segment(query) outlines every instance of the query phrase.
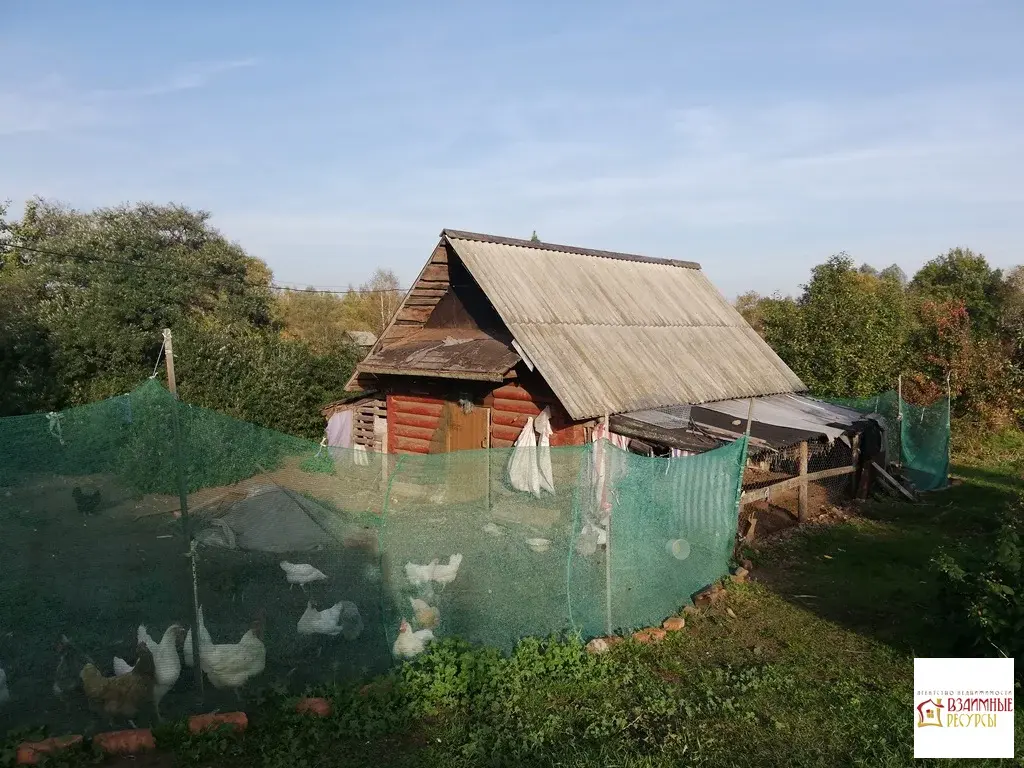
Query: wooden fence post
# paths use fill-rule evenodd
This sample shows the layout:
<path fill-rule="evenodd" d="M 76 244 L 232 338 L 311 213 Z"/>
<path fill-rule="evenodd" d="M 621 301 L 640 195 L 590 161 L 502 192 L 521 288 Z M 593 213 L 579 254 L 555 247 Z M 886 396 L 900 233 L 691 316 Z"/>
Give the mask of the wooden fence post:
<path fill-rule="evenodd" d="M 860 462 L 860 444 L 861 436 L 859 433 L 853 435 L 851 439 L 851 448 L 852 454 L 851 465 L 853 469 L 853 473 L 851 477 L 851 495 L 856 496 L 859 477 L 857 472 Z"/>
<path fill-rule="evenodd" d="M 801 441 L 799 448 L 799 473 L 801 480 L 799 487 L 798 508 L 798 522 L 801 523 L 805 522 L 808 511 L 808 485 L 806 477 L 808 473 L 808 445 L 807 441 Z"/>

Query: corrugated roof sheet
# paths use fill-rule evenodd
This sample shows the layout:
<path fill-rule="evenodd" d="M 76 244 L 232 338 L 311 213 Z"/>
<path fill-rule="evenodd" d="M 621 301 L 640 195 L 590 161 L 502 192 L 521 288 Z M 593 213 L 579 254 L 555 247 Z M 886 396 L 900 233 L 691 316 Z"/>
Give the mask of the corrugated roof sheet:
<path fill-rule="evenodd" d="M 805 386 L 701 272 L 698 264 L 524 241 L 446 230 L 442 233 L 478 283 L 513 335 L 575 420 L 674 405 L 806 390 Z"/>

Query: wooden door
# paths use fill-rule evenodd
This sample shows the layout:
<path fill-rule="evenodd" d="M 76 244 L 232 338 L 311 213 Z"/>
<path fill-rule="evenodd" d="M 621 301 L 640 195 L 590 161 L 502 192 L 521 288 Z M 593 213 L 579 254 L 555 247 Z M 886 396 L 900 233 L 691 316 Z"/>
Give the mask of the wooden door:
<path fill-rule="evenodd" d="M 489 448 L 490 422 L 490 408 L 475 407 L 467 413 L 460 407 L 456 405 L 450 409 L 450 418 L 447 439 L 447 451 L 478 450 Z"/>
<path fill-rule="evenodd" d="M 490 420 L 490 408 L 475 407 L 467 413 L 456 404 L 448 404 L 449 417 L 446 443 L 448 464 L 446 498 L 449 503 L 486 503 L 490 483 L 489 468 Z"/>

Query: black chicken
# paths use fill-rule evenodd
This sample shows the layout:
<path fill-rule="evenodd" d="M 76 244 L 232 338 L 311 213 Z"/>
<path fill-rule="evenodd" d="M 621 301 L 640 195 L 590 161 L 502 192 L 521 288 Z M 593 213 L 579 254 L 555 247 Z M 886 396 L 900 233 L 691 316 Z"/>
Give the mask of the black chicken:
<path fill-rule="evenodd" d="M 95 514 L 99 506 L 101 498 L 100 490 L 97 489 L 88 493 L 83 491 L 80 487 L 76 486 L 72 492 L 78 511 L 84 516 Z"/>

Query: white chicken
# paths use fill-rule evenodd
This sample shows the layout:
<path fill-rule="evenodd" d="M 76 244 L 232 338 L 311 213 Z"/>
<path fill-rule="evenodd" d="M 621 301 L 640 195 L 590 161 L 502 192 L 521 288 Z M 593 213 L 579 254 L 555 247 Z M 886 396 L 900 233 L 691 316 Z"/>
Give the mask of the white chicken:
<path fill-rule="evenodd" d="M 258 618 L 236 644 L 214 644 L 206 628 L 200 606 L 199 613 L 199 655 L 200 667 L 215 688 L 220 689 L 232 689 L 240 697 L 240 690 L 248 680 L 262 673 L 265 669 L 266 657 L 266 649 L 261 639 L 263 622 Z M 186 654 L 186 664 L 190 661 L 190 655 Z"/>
<path fill-rule="evenodd" d="M 285 573 L 288 583 L 292 586 L 297 584 L 304 589 L 307 584 L 319 581 L 325 581 L 328 577 L 321 571 L 310 564 L 296 564 L 285 561 L 281 561 L 280 566 Z"/>
<path fill-rule="evenodd" d="M 433 573 L 433 580 L 442 585 L 443 587 L 455 580 L 460 566 L 464 556 L 460 553 L 450 555 L 448 564 L 444 565 L 435 565 Z"/>
<path fill-rule="evenodd" d="M 422 565 L 409 562 L 404 565 L 407 578 L 412 586 L 419 586 L 428 584 L 433 578 L 435 570 L 439 563 L 439 559 L 435 559 L 426 565 Z"/>
<path fill-rule="evenodd" d="M 444 586 L 452 582 L 456 577 L 463 558 L 463 554 L 454 554 L 450 556 L 447 564 L 441 564 L 436 558 L 426 565 L 422 565 L 408 562 L 404 565 L 407 578 L 412 586 L 428 585 L 431 580 Z"/>
<path fill-rule="evenodd" d="M 421 653 L 429 642 L 434 641 L 434 636 L 431 630 L 425 629 L 414 631 L 404 618 L 400 624 L 398 637 L 393 645 L 393 654 L 398 658 L 410 659 Z"/>
<path fill-rule="evenodd" d="M 356 604 L 349 601 L 340 601 L 331 607 L 322 611 L 317 611 L 309 602 L 297 625 L 297 633 L 303 635 L 320 634 L 334 636 L 341 634 L 348 640 L 355 640 L 363 632 L 363 621 Z"/>
<path fill-rule="evenodd" d="M 159 706 L 160 702 L 176 683 L 181 673 L 181 660 L 178 653 L 178 645 L 185 637 L 185 630 L 180 624 L 172 624 L 167 629 L 158 644 L 149 634 L 145 625 L 140 625 L 137 630 L 137 640 L 148 648 L 153 656 L 156 674 L 153 690 L 153 703 L 158 720 L 162 720 Z M 113 663 L 115 676 L 121 676 L 131 672 L 133 667 L 119 657 L 115 657 Z"/>

